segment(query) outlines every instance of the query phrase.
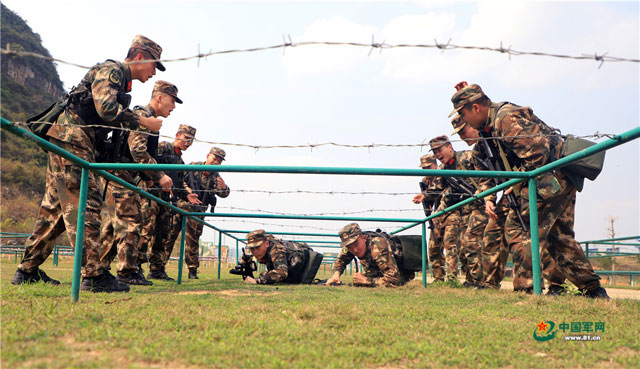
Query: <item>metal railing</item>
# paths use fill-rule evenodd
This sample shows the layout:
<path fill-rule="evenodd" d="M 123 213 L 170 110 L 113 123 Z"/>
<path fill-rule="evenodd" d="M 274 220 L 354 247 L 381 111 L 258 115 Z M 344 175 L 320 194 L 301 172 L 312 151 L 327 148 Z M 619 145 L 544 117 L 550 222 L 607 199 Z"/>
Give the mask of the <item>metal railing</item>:
<path fill-rule="evenodd" d="M 528 181 L 532 256 L 534 292 L 541 295 L 541 280 L 537 206 L 530 206 L 537 203 L 536 176 L 561 167 L 599 152 L 604 151 L 640 137 L 640 126 L 595 145 L 531 171 L 524 172 L 472 171 L 377 168 L 305 167 L 223 165 L 222 166 L 166 164 L 91 163 L 77 157 L 7 120 L 1 118 L 2 128 L 12 133 L 32 140 L 47 151 L 51 151 L 75 163 L 82 168 L 75 248 L 72 288 L 72 301 L 78 301 L 82 252 L 89 170 L 112 182 L 117 183 L 183 215 L 177 284 L 181 283 L 187 217 L 194 219 L 211 228 L 219 231 L 219 246 L 223 234 L 240 241 L 228 231 L 222 230 L 197 217 L 199 216 L 286 219 L 393 222 L 402 222 L 410 224 L 390 233 L 395 234 L 421 225 L 422 243 L 422 283 L 426 288 L 426 264 L 427 260 L 426 237 L 426 222 L 494 193 L 504 190 L 523 181 Z M 422 219 L 370 217 L 300 216 L 265 214 L 251 214 L 187 212 L 107 172 L 106 170 L 120 170 L 205 171 L 214 170 L 220 172 L 320 174 L 344 175 L 423 176 L 496 178 L 512 178 L 499 185 Z M 221 272 L 218 264 L 218 277 Z"/>

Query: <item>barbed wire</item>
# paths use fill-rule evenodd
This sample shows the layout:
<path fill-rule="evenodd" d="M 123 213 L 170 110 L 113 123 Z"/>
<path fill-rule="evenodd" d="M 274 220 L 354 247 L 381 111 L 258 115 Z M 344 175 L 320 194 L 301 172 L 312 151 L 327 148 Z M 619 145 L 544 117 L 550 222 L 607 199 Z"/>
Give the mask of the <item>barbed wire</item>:
<path fill-rule="evenodd" d="M 273 194 L 305 194 L 328 195 L 379 195 L 400 196 L 415 195 L 420 193 L 420 191 L 410 192 L 387 192 L 365 191 L 322 191 L 300 190 L 290 190 L 274 191 L 264 190 L 242 189 L 233 189 L 233 193 L 260 193 L 272 195 Z M 429 195 L 438 195 L 442 193 L 438 191 L 427 191 L 422 193 Z M 155 186 L 153 187 L 145 187 L 145 190 L 161 190 L 164 188 Z M 207 193 L 215 193 L 219 190 L 201 190 L 198 192 Z M 448 192 L 451 195 L 467 195 L 466 193 Z M 171 190 L 185 190 L 181 187 L 170 187 Z"/>
<path fill-rule="evenodd" d="M 430 146 L 426 139 L 419 143 L 399 144 L 374 143 L 368 144 L 345 144 L 333 142 L 314 143 L 291 145 L 260 145 L 224 142 L 203 140 L 194 138 L 192 142 L 196 143 L 220 146 L 229 146 L 251 148 L 257 152 L 262 149 L 297 149 L 308 148 L 312 151 L 316 148 L 328 146 L 347 148 L 365 148 L 370 150 L 376 148 L 401 148 L 414 147 L 425 148 Z M 81 125 L 83 124 L 64 124 L 68 126 L 86 128 L 104 128 L 132 133 L 130 132 L 174 140 L 176 136 L 163 135 L 155 133 L 122 127 L 116 127 L 107 125 L 93 124 Z M 553 133 L 549 134 L 541 133 L 536 134 L 512 136 L 499 136 L 479 137 L 467 140 L 461 139 L 448 139 L 451 143 L 486 140 L 497 140 L 517 138 L 556 137 L 560 137 L 565 136 L 560 133 Z M 572 135 L 573 137 L 587 139 L 592 139 L 596 140 L 606 138 L 613 138 L 616 134 L 596 132 L 591 134 L 581 135 L 580 136 Z M 30 129 L 26 122 L 16 121 L 15 124 L 27 129 Z M 53 125 L 57 123 L 35 121 L 28 124 L 37 123 L 41 123 Z"/>
<path fill-rule="evenodd" d="M 260 222 L 254 221 L 233 219 L 217 218 L 215 223 L 222 222 L 229 222 L 240 223 L 251 224 L 269 227 L 287 228 L 306 229 L 312 229 L 325 231 L 329 231 L 337 233 L 341 227 L 339 226 L 335 228 L 330 228 L 311 226 L 306 225 L 282 224 L 277 224 Z"/>
<path fill-rule="evenodd" d="M 350 42 L 310 41 L 293 42 L 288 34 L 288 42 L 283 36 L 283 42 L 275 45 L 238 49 L 231 49 L 201 53 L 200 51 L 195 55 L 170 59 L 159 59 L 136 61 L 129 64 L 156 62 L 169 63 L 198 59 L 198 66 L 201 59 L 211 56 L 238 53 L 246 53 L 278 49 L 283 49 L 283 56 L 287 47 L 324 46 L 348 46 L 369 48 L 369 57 L 374 49 L 379 49 L 380 53 L 385 49 L 419 48 L 426 49 L 437 49 L 442 51 L 459 49 L 464 50 L 473 50 L 495 52 L 508 55 L 509 59 L 513 56 L 539 56 L 578 60 L 593 60 L 599 63 L 597 68 L 600 69 L 605 62 L 630 62 L 639 63 L 640 59 L 618 57 L 608 55 L 608 52 L 599 53 L 583 53 L 579 55 L 574 55 L 534 51 L 526 51 L 513 49 L 511 45 L 505 49 L 501 40 L 499 47 L 464 45 L 451 44 L 451 38 L 445 43 L 441 43 L 434 39 L 434 44 L 391 44 L 384 42 L 376 43 L 373 35 L 370 43 Z M 38 53 L 20 50 L 12 50 L 8 44 L 6 49 L 0 49 L 1 53 L 5 55 L 23 57 L 33 57 L 56 62 L 86 69 L 90 69 L 91 67 L 67 61 Z"/>
<path fill-rule="evenodd" d="M 262 213 L 280 215 L 310 216 L 340 215 L 348 215 L 368 213 L 377 212 L 415 212 L 417 211 L 422 212 L 422 208 L 419 207 L 407 209 L 371 209 L 354 211 L 336 212 L 305 213 L 280 212 L 268 210 L 260 209 L 253 209 L 237 207 L 229 206 L 228 207 L 222 206 L 217 206 L 216 209 L 224 209 L 244 211 L 248 211 L 258 213 Z"/>

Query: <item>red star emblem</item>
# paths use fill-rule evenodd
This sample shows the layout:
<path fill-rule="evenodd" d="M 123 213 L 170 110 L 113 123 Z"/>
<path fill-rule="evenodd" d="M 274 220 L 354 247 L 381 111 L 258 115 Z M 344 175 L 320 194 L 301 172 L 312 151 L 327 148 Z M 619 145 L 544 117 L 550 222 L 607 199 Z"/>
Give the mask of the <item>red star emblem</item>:
<path fill-rule="evenodd" d="M 536 326 L 538 326 L 538 332 L 544 331 L 545 333 L 546 331 L 546 327 L 547 329 L 548 324 L 545 324 L 544 321 L 540 321 L 542 322 Z"/>

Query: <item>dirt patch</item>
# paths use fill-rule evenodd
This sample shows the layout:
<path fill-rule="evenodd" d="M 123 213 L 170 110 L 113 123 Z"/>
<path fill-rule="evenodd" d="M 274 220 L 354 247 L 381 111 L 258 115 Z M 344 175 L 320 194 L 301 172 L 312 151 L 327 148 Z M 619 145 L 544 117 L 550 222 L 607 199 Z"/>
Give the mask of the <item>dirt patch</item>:
<path fill-rule="evenodd" d="M 232 289 L 230 290 L 222 290 L 212 291 L 214 290 L 186 291 L 179 292 L 176 294 L 183 295 L 201 295 L 212 294 L 220 296 L 228 297 L 245 296 L 260 295 L 264 295 L 268 292 L 260 291 L 256 291 L 242 290 Z"/>

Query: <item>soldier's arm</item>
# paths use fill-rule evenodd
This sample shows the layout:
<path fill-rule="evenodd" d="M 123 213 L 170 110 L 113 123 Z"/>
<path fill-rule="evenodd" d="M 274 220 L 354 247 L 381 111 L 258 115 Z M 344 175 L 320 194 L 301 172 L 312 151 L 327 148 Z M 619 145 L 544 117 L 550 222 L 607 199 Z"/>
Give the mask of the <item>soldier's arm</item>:
<path fill-rule="evenodd" d="M 503 137 L 500 141 L 504 143 L 509 149 L 523 161 L 523 169 L 527 171 L 533 170 L 550 162 L 551 144 L 550 137 L 541 134 L 540 125 L 534 121 L 535 117 L 529 107 L 509 111 L 503 114 L 498 114 L 496 121 L 496 135 Z"/>
<path fill-rule="evenodd" d="M 148 153 L 147 149 L 148 131 L 136 131 L 130 133 L 128 140 L 129 148 L 134 162 L 140 164 L 157 164 L 156 160 Z M 157 183 L 165 174 L 163 171 L 144 171 L 145 175 Z"/>
<path fill-rule="evenodd" d="M 338 273 L 342 275 L 347 266 L 352 262 L 355 257 L 352 253 L 341 249 L 341 250 L 334 263 L 332 268 L 332 272 L 334 273 Z"/>
<path fill-rule="evenodd" d="M 229 196 L 230 192 L 230 188 L 225 182 L 225 188 L 223 189 L 219 189 L 217 185 L 217 177 L 216 179 L 216 183 L 214 186 L 214 194 L 221 198 L 225 198 Z"/>
<path fill-rule="evenodd" d="M 97 72 L 91 87 L 94 105 L 99 116 L 106 122 L 111 125 L 120 125 L 125 128 L 136 129 L 139 127 L 140 117 L 130 109 L 125 107 L 118 102 L 118 95 L 124 81 L 124 77 L 122 71 L 117 66 L 110 68 L 102 68 Z"/>
<path fill-rule="evenodd" d="M 389 241 L 382 237 L 374 237 L 370 243 L 371 249 L 371 254 L 378 268 L 384 276 L 377 278 L 367 278 L 370 285 L 389 287 L 393 287 L 402 285 L 403 281 L 402 273 L 401 273 L 393 255 Z"/>
<path fill-rule="evenodd" d="M 275 245 L 273 246 L 270 254 L 274 269 L 268 271 L 260 275 L 260 277 L 256 280 L 258 284 L 271 284 L 281 282 L 285 280 L 288 276 L 288 263 L 286 253 L 284 249 Z"/>
<path fill-rule="evenodd" d="M 488 170 L 482 163 L 483 160 L 486 160 L 486 157 L 481 150 L 479 144 L 475 144 L 472 150 L 472 161 L 474 170 Z M 492 178 L 476 178 L 477 182 L 479 186 L 477 193 L 483 192 L 490 189 L 496 184 Z M 496 202 L 497 194 L 493 194 L 485 197 L 484 200 L 485 202 L 490 201 L 494 203 Z"/>

